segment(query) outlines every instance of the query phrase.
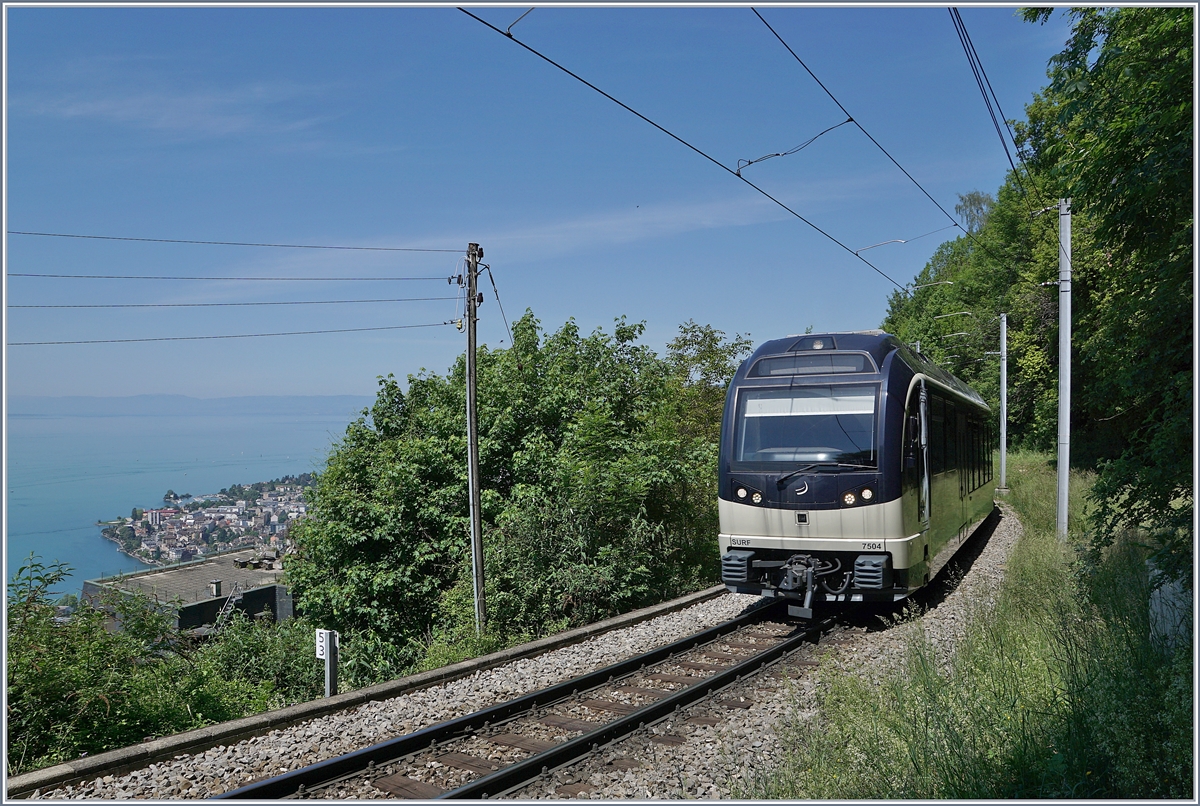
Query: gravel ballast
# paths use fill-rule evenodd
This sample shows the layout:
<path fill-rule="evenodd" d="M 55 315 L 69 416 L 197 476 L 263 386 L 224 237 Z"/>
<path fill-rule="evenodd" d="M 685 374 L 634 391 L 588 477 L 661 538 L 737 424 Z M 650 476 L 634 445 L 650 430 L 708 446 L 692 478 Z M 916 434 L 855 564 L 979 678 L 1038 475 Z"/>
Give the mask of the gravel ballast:
<path fill-rule="evenodd" d="M 764 673 L 718 695 L 718 701 L 742 699 L 753 703 L 747 708 L 730 708 L 704 700 L 622 742 L 603 749 L 598 756 L 567 769 L 552 772 L 541 780 L 512 795 L 520 799 L 561 799 L 567 796 L 600 799 L 733 798 L 745 791 L 746 783 L 778 766 L 785 749 L 777 732 L 786 719 L 811 715 L 822 673 L 827 669 L 873 677 L 900 668 L 912 634 L 920 629 L 942 657 L 947 656 L 963 636 L 970 612 L 993 601 L 1002 581 L 1007 557 L 1021 534 L 1021 526 L 1011 509 L 1001 504 L 1001 517 L 983 547 L 967 545 L 965 552 L 979 551 L 967 571 L 947 595 L 919 616 L 887 629 L 848 628 L 836 631 L 810 651 L 806 649 L 776 665 L 774 673 Z M 721 718 L 720 724 L 708 726 L 690 720 L 706 714 Z M 682 738 L 679 744 L 663 742 L 663 735 Z"/>
<path fill-rule="evenodd" d="M 202 798 L 228 791 L 256 779 L 273 776 L 436 724 L 636 655 L 736 617 L 761 600 L 752 596 L 728 594 L 623 629 L 615 630 L 583 642 L 388 699 L 368 702 L 352 709 L 328 715 L 239 742 L 190 753 L 118 776 L 107 776 L 30 795 L 34 799 Z"/>
<path fill-rule="evenodd" d="M 578 797 L 607 799 L 696 798 L 731 798 L 744 791 L 744 783 L 778 765 L 784 749 L 776 729 L 812 701 L 825 669 L 869 675 L 901 665 L 912 631 L 919 629 L 940 652 L 948 654 L 962 636 L 971 611 L 993 599 L 1003 577 L 1007 555 L 1020 536 L 1020 524 L 1009 508 L 1002 505 L 1002 514 L 984 545 L 966 548 L 977 553 L 960 582 L 918 617 L 885 630 L 851 625 L 776 665 L 775 670 L 754 676 L 708 700 L 702 701 L 601 751 L 577 765 L 552 772 L 513 795 L 521 799 Z M 255 779 L 272 776 L 427 727 L 610 664 L 735 617 L 760 601 L 757 597 L 727 594 L 691 607 L 537 656 L 392 698 L 375 701 L 243 741 L 177 757 L 125 775 L 110 776 L 33 795 L 50 799 L 200 798 L 227 791 Z"/>

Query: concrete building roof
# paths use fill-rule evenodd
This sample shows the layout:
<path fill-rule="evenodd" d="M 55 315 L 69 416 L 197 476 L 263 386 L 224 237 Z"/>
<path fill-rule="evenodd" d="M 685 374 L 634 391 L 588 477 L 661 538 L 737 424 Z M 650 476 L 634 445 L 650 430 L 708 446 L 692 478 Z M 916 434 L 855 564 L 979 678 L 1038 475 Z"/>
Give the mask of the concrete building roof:
<path fill-rule="evenodd" d="M 250 548 L 242 550 L 224 553 L 185 563 L 147 570 L 133 574 L 94 580 L 96 584 L 119 590 L 143 593 L 164 603 L 180 600 L 185 604 L 211 599 L 210 581 L 221 580 L 221 597 L 228 596 L 237 584 L 240 591 L 279 583 L 283 571 L 276 569 L 256 569 L 249 566 L 239 568 L 237 563 L 255 559 L 263 553 L 261 548 Z"/>

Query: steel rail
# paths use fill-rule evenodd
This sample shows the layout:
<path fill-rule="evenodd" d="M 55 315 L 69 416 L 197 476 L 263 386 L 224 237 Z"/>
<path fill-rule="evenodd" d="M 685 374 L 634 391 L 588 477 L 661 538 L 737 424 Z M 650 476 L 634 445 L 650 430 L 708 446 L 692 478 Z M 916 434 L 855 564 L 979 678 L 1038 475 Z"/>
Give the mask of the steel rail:
<path fill-rule="evenodd" d="M 769 601 L 737 617 L 649 652 L 466 715 L 299 769 L 246 784 L 209 799 L 279 799 L 296 794 L 302 786 L 307 790 L 365 771 L 371 762 L 381 765 L 427 749 L 434 745 L 469 734 L 490 724 L 508 719 L 607 683 L 611 679 L 634 673 L 644 666 L 668 660 L 675 655 L 714 641 L 725 635 L 765 620 L 779 609 L 779 603 Z M 458 789 L 446 795 L 469 798 L 473 795 L 457 795 Z M 721 674 L 711 678 L 697 678 L 697 683 L 706 683 Z M 737 666 L 730 669 L 744 671 L 743 667 Z M 595 731 L 580 738 L 597 735 Z M 676 694 L 668 698 L 674 704 Z M 545 762 L 539 762 L 538 773 Z"/>
<path fill-rule="evenodd" d="M 549 770 L 565 766 L 578 760 L 606 745 L 623 738 L 646 726 L 665 718 L 683 707 L 708 696 L 714 692 L 739 682 L 744 675 L 751 673 L 789 653 L 811 638 L 824 625 L 815 625 L 761 652 L 734 666 L 705 678 L 698 678 L 696 682 L 631 714 L 600 726 L 594 730 L 523 760 L 509 765 L 441 795 L 436 799 L 476 799 L 503 796 L 523 787 Z"/>

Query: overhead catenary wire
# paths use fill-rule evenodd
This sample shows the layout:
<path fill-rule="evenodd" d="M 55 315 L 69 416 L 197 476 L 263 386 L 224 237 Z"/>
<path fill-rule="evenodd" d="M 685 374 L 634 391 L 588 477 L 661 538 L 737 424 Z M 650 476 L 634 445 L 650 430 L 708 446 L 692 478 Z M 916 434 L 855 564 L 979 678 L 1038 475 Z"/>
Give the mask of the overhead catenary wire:
<path fill-rule="evenodd" d="M 1002 260 L 950 214 L 890 152 L 863 127 L 806 64 L 795 51 L 755 8 L 750 8 L 753 12 L 767 28 L 826 94 L 851 121 L 880 151 L 888 159 L 950 220 L 952 225 L 962 231 L 968 238 L 996 260 Z"/>
<path fill-rule="evenodd" d="M 740 178 L 742 170 L 754 164 L 778 157 L 790 156 L 809 146 L 822 136 L 836 129 L 853 122 L 853 120 L 849 118 L 842 122 L 829 127 L 797 146 L 787 151 L 765 155 L 759 158 L 752 160 L 738 160 L 738 167 L 735 172 Z"/>
<path fill-rule="evenodd" d="M 354 304 L 412 302 L 453 300 L 457 297 L 442 296 L 444 297 L 338 300 L 242 302 L 224 303 L 129 303 L 97 304 L 7 305 L 11 309 L 99 309 L 122 308 L 186 308 L 273 306 Z"/>
<path fill-rule="evenodd" d="M 996 132 L 1000 140 L 1011 169 L 1017 177 L 1018 186 L 1024 192 L 1016 167 L 1001 126 L 1001 122 L 1012 138 L 1012 133 L 987 76 L 977 52 L 957 8 L 951 7 L 948 10 L 958 36 Z"/>
<path fill-rule="evenodd" d="M 1024 201 L 1031 220 L 1039 214 L 1034 208 L 1043 206 L 1040 198 L 1034 204 L 1009 151 L 1008 142 L 1003 134 L 1005 130 L 1012 141 L 1017 158 L 1026 175 L 1030 175 L 1029 168 L 1016 145 L 1015 136 L 1000 105 L 999 100 L 990 83 L 984 67 L 963 20 L 957 8 L 949 7 L 949 12 L 957 34 L 997 134 L 1000 140 L 1015 181 Z M 1059 251 L 1065 253 L 1065 246 L 1059 241 Z M 1054 229 L 1055 238 L 1059 239 L 1059 232 Z M 1000 128 L 1002 122 L 1004 131 Z"/>
<path fill-rule="evenodd" d="M 245 242 L 217 241 L 189 239 L 174 239 L 97 235 L 8 230 L 6 234 L 13 235 L 121 241 L 182 244 L 211 245 L 255 247 L 299 249 L 313 249 L 367 251 L 408 252 L 462 253 L 463 249 L 444 249 L 405 247 L 385 247 L 330 245 L 296 244 Z"/>
<path fill-rule="evenodd" d="M 495 32 L 507 38 L 546 62 L 613 102 L 741 181 L 843 249 L 901 290 L 903 286 L 866 259 L 856 253 L 848 246 L 763 189 L 704 151 L 649 118 L 613 96 L 532 47 L 460 6 L 459 10 Z"/>
<path fill-rule="evenodd" d="M 506 35 L 511 36 L 511 29 L 525 17 L 536 8 L 532 7 L 518 17 L 513 23 L 509 25 L 507 30 L 505 32 Z"/>
<path fill-rule="evenodd" d="M 70 340 L 31 342 L 8 342 L 8 347 L 23 346 L 74 345 L 89 344 L 129 343 L 234 339 L 308 335 L 398 330 L 437 327 L 453 324 L 449 321 L 435 323 L 357 328 L 242 334 L 194 336 L 133 338 L 123 339 Z"/>
<path fill-rule="evenodd" d="M 945 230 L 956 226 L 951 224 L 920 235 L 905 239 L 893 239 L 886 241 L 861 248 L 854 251 L 859 252 L 885 245 L 895 243 L 906 244 L 911 242 Z"/>

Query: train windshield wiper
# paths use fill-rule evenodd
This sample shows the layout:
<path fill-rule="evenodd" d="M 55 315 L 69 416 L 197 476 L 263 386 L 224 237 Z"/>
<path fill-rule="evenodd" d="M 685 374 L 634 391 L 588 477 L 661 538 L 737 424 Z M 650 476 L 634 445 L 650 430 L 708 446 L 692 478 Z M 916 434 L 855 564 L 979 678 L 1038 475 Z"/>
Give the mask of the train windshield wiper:
<path fill-rule="evenodd" d="M 872 466 L 851 463 L 833 462 L 826 461 L 824 462 L 816 462 L 807 464 L 788 473 L 780 477 L 777 481 L 777 485 L 781 488 L 785 485 L 788 480 L 797 475 L 817 467 L 825 466 L 834 467 L 873 470 L 878 469 Z"/>
<path fill-rule="evenodd" d="M 830 462 L 819 462 L 808 464 L 796 469 L 781 477 L 777 481 L 777 486 L 782 488 L 790 478 L 811 469 L 821 465 L 832 465 L 837 464 Z"/>

